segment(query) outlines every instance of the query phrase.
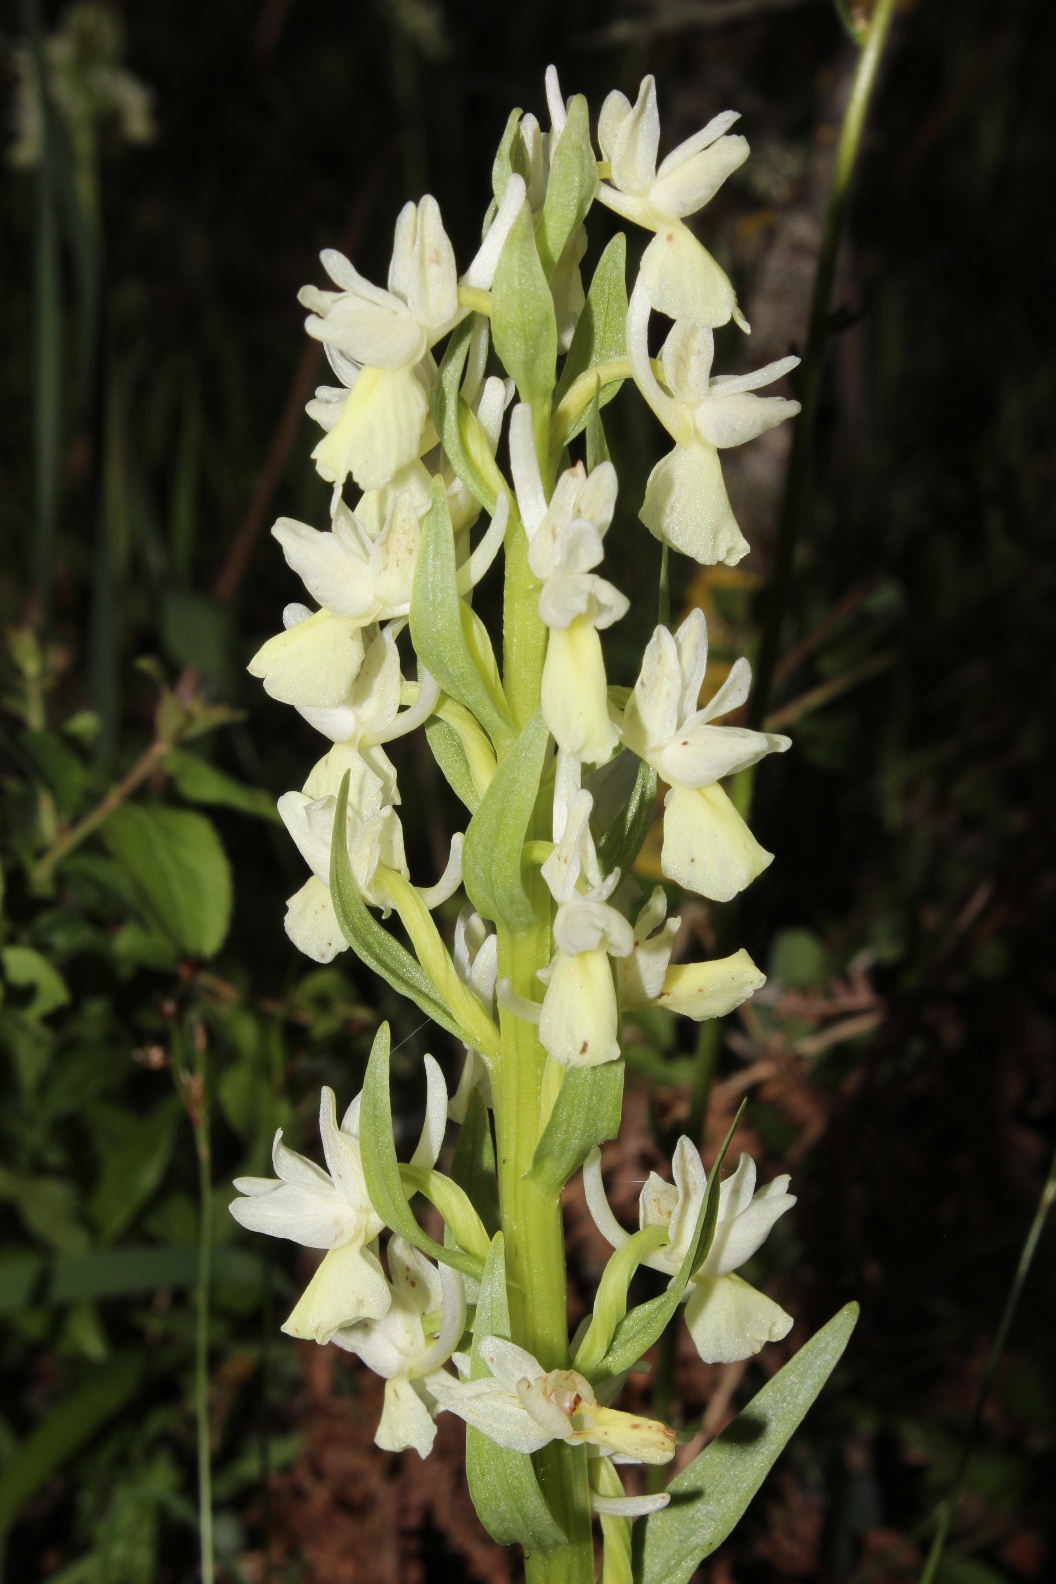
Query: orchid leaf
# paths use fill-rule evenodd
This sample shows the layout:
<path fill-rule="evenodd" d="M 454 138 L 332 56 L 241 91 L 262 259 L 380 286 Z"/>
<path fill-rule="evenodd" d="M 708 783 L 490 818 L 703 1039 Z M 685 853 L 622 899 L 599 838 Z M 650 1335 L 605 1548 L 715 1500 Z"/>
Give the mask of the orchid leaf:
<path fill-rule="evenodd" d="M 536 802 L 550 735 L 541 714 L 536 713 L 500 764 L 467 830 L 463 855 L 463 873 L 466 891 L 479 914 L 514 931 L 532 928 L 537 921 L 535 911 L 524 886 L 521 871 L 523 845 Z"/>
<path fill-rule="evenodd" d="M 566 123 L 551 159 L 545 198 L 536 236 L 540 260 L 547 275 L 552 275 L 573 234 L 585 219 L 598 190 L 597 163 L 591 143 L 587 102 L 583 95 L 576 95 L 569 103 Z"/>
<path fill-rule="evenodd" d="M 537 404 L 548 403 L 554 386 L 557 351 L 557 324 L 550 288 L 538 253 L 529 206 L 524 202 L 509 233 L 495 273 L 492 290 L 492 331 L 496 352 L 515 381 L 522 400 Z"/>
<path fill-rule="evenodd" d="M 847 1304 L 762 1388 L 726 1430 L 673 1479 L 668 1488 L 671 1504 L 645 1519 L 641 1555 L 634 1574 L 637 1584 L 686 1584 L 698 1566 L 727 1538 L 758 1490 L 768 1472 L 817 1397 L 844 1350 L 857 1321 L 858 1304 Z"/>
<path fill-rule="evenodd" d="M 497 698 L 494 677 L 485 677 L 467 641 L 463 613 L 466 608 L 458 593 L 453 529 L 442 481 L 434 481 L 432 505 L 424 520 L 420 550 L 416 566 L 410 616 L 412 640 L 419 659 L 450 696 L 468 708 L 496 742 L 508 741 L 513 733 L 500 691 Z"/>
<path fill-rule="evenodd" d="M 386 1225 L 424 1253 L 455 1268 L 474 1279 L 480 1279 L 483 1264 L 479 1257 L 456 1247 L 446 1248 L 428 1235 L 419 1225 L 408 1202 L 395 1149 L 390 1090 L 390 1036 L 388 1024 L 382 1024 L 376 1034 L 368 1062 L 363 1086 L 360 1116 L 360 1147 L 367 1188 L 373 1206 Z"/>
<path fill-rule="evenodd" d="M 582 1165 L 591 1149 L 616 1136 L 619 1130 L 622 1111 L 624 1063 L 619 1060 L 585 1068 L 569 1068 L 565 1075 L 550 1117 L 536 1148 L 529 1176 L 547 1192 L 559 1191 Z"/>

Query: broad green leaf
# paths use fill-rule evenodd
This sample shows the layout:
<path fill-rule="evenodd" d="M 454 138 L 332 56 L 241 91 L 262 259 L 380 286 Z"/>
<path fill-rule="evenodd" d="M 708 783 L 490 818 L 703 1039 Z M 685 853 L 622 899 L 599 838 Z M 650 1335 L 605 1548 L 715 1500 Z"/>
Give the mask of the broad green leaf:
<path fill-rule="evenodd" d="M 426 726 L 426 735 L 433 757 L 451 788 L 471 813 L 475 811 L 479 802 L 474 786 L 467 756 L 459 734 L 445 721 L 432 717 Z"/>
<path fill-rule="evenodd" d="M 590 1150 L 618 1134 L 622 1112 L 624 1064 L 618 1060 L 590 1068 L 571 1068 L 567 1070 L 551 1114 L 536 1148 L 529 1176 L 549 1191 L 559 1191 L 582 1165 Z"/>
<path fill-rule="evenodd" d="M 537 798 L 549 741 L 549 732 L 541 713 L 536 713 L 500 764 L 483 799 L 468 826 L 463 854 L 463 877 L 468 896 L 480 915 L 516 931 L 533 928 L 538 919 L 521 877 L 522 849 Z"/>
<path fill-rule="evenodd" d="M 145 1115 L 132 1113 L 126 1106 L 97 1103 L 86 1115 L 87 1130 L 100 1159 L 99 1174 L 87 1206 L 91 1218 L 105 1242 L 116 1239 L 150 1198 L 168 1170 L 183 1109 L 175 1095 L 168 1096 Z"/>
<path fill-rule="evenodd" d="M 480 1520 L 499 1545 L 521 1544 L 527 1553 L 549 1552 L 567 1541 L 548 1506 L 529 1455 L 501 1447 L 473 1426 L 466 1426 L 466 1471 L 470 1493 Z M 479 1358 L 479 1345 L 484 1336 L 493 1335 L 510 1339 L 510 1324 L 506 1292 L 503 1236 L 500 1232 L 494 1237 L 483 1272 L 476 1310 L 471 1357 L 471 1378 L 477 1379 L 489 1372 Z"/>
<path fill-rule="evenodd" d="M 566 124 L 551 158 L 545 198 L 536 237 L 540 260 L 548 277 L 552 275 L 568 241 L 587 215 L 598 189 L 597 164 L 591 142 L 587 102 L 583 95 L 576 95 L 569 104 Z"/>
<path fill-rule="evenodd" d="M 148 922 L 158 925 L 181 950 L 206 959 L 218 951 L 228 932 L 232 905 L 232 879 L 227 859 L 213 825 L 198 813 L 159 806 L 126 805 L 108 817 L 100 832 L 104 843 L 119 865 Z"/>
<path fill-rule="evenodd" d="M 186 1289 L 197 1284 L 200 1255 L 195 1245 L 136 1246 L 106 1247 L 59 1253 L 50 1257 L 5 1250 L 0 1256 L 0 1313 L 11 1313 L 31 1305 L 91 1302 L 139 1294 L 154 1294 L 165 1288 Z M 218 1279 L 233 1285 L 259 1285 L 265 1268 L 261 1257 L 248 1249 L 226 1248 Z"/>
<path fill-rule="evenodd" d="M 415 572 L 410 618 L 413 645 L 419 658 L 446 691 L 474 714 L 496 742 L 508 741 L 513 733 L 501 693 L 496 697 L 467 643 L 463 620 L 464 603 L 458 595 L 453 530 L 442 481 L 434 480 L 432 505 L 423 522 L 422 539 Z"/>
<path fill-rule="evenodd" d="M 33 770 L 54 798 L 60 814 L 69 817 L 75 815 L 84 801 L 87 778 L 84 764 L 78 754 L 55 732 L 42 730 L 26 732 L 19 740 L 19 748 L 28 756 Z"/>
<path fill-rule="evenodd" d="M 18 1010 L 29 1020 L 39 1020 L 70 1001 L 70 994 L 63 978 L 52 964 L 38 952 L 29 947 L 15 944 L 5 947 L 0 952 L 0 965 L 5 986 L 17 992 L 15 998 L 20 1004 Z"/>
<path fill-rule="evenodd" d="M 499 1225 L 499 1207 L 495 1149 L 489 1109 L 480 1091 L 476 1089 L 470 1095 L 450 1165 L 451 1176 L 465 1191 L 489 1233 L 493 1235 Z"/>
<path fill-rule="evenodd" d="M 412 1212 L 405 1193 L 395 1147 L 390 1097 L 390 1037 L 388 1024 L 381 1024 L 375 1037 L 364 1079 L 360 1117 L 360 1143 L 365 1179 L 372 1204 L 386 1225 L 430 1256 L 452 1266 L 474 1279 L 479 1279 L 482 1271 L 481 1259 L 460 1249 L 443 1247 L 422 1230 Z"/>
<path fill-rule="evenodd" d="M 565 395 L 575 379 L 592 367 L 626 356 L 626 316 L 628 303 L 625 279 L 626 261 L 626 237 L 619 232 L 607 245 L 596 267 L 563 368 L 557 394 L 559 400 Z M 618 383 L 603 385 L 599 400 L 603 406 L 617 393 Z"/>
<path fill-rule="evenodd" d="M 380 924 L 364 903 L 353 877 L 346 844 L 338 838 L 332 844 L 330 888 L 337 918 L 343 934 L 366 967 L 376 973 L 401 994 L 412 1000 L 432 1019 L 460 1040 L 464 1040 L 464 1031 L 437 995 L 432 982 L 415 957 Z M 346 773 L 337 801 L 334 830 L 339 833 L 345 830 L 349 779 Z"/>
<path fill-rule="evenodd" d="M 144 1360 L 141 1355 L 125 1352 L 90 1371 L 80 1386 L 64 1394 L 32 1431 L 0 1475 L 0 1537 L 8 1531 L 24 1504 L 110 1419 L 119 1413 L 136 1391 L 144 1374 Z"/>
<path fill-rule="evenodd" d="M 629 791 L 619 799 L 617 809 L 611 823 L 597 843 L 598 856 L 604 870 L 608 872 L 615 868 L 628 872 L 637 858 L 650 827 L 656 804 L 657 775 L 654 769 L 643 760 L 635 760 L 635 756 L 624 752 L 613 763 L 613 778 L 624 773 L 637 762 L 637 769 Z"/>
<path fill-rule="evenodd" d="M 720 1197 L 719 1188 L 721 1168 L 745 1106 L 744 1100 L 733 1120 L 710 1172 L 695 1232 L 681 1265 L 664 1293 L 632 1309 L 617 1326 L 611 1344 L 599 1369 L 591 1372 L 591 1379 L 598 1384 L 622 1374 L 631 1368 L 658 1339 L 676 1312 L 693 1273 L 707 1256 L 713 1239 L 718 1216 Z"/>
<path fill-rule="evenodd" d="M 81 1196 L 75 1183 L 67 1178 L 22 1171 L 13 1171 L 0 1164 L 0 1197 L 15 1204 L 27 1228 L 37 1239 L 57 1249 L 72 1251 L 84 1249 L 89 1239 L 81 1218 Z"/>
<path fill-rule="evenodd" d="M 547 279 L 538 254 L 530 210 L 524 202 L 507 239 L 495 273 L 492 290 L 492 334 L 496 350 L 506 369 L 515 381 L 522 400 L 548 406 L 554 385 L 557 353 L 557 329 L 555 312 Z"/>
<path fill-rule="evenodd" d="M 173 588 L 165 593 L 161 601 L 160 624 L 161 637 L 166 653 L 179 666 L 191 666 L 213 679 L 225 679 L 232 674 L 232 646 L 234 633 L 231 611 L 208 596 L 185 589 Z"/>
<path fill-rule="evenodd" d="M 164 765 L 182 796 L 192 803 L 227 807 L 281 824 L 273 797 L 262 788 L 244 784 L 196 755 L 180 748 L 166 755 Z"/>
<path fill-rule="evenodd" d="M 635 1574 L 639 1584 L 686 1584 L 699 1564 L 725 1540 L 755 1495 L 767 1473 L 813 1403 L 844 1350 L 858 1317 L 858 1304 L 847 1304 L 763 1387 L 728 1428 L 670 1483 L 671 1505 L 645 1519 L 641 1563 Z"/>
<path fill-rule="evenodd" d="M 473 442 L 481 426 L 459 392 L 474 330 L 475 318 L 471 315 L 460 324 L 451 335 L 439 369 L 436 391 L 434 420 L 447 457 L 459 478 L 490 512 L 494 509 L 498 493 L 496 479 L 501 480 L 486 444 L 483 452 Z"/>

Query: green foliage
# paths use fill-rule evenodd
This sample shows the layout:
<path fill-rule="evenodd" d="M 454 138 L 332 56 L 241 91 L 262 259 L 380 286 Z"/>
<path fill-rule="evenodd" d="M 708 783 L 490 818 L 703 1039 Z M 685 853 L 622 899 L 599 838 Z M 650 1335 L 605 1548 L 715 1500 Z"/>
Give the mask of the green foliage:
<path fill-rule="evenodd" d="M 548 402 L 555 383 L 557 348 L 556 316 L 547 279 L 537 248 L 530 210 L 525 202 L 512 227 L 495 274 L 492 291 L 492 332 L 497 354 L 516 383 L 522 400 L 532 403 Z"/>
<path fill-rule="evenodd" d="M 222 944 L 229 928 L 232 904 L 232 882 L 229 864 L 213 827 L 202 815 L 183 810 L 128 805 L 116 811 L 104 824 L 101 835 L 146 923 L 159 929 L 180 950 L 206 959 L 214 955 Z"/>
<path fill-rule="evenodd" d="M 482 1258 L 463 1249 L 443 1246 L 424 1232 L 417 1221 L 408 1202 L 395 1149 L 390 1090 L 390 1039 L 388 1025 L 382 1024 L 375 1037 L 365 1076 L 360 1117 L 360 1139 L 364 1173 L 371 1202 L 386 1224 L 422 1251 L 478 1280 L 481 1274 Z"/>
<path fill-rule="evenodd" d="M 486 920 L 500 921 L 511 929 L 531 929 L 536 923 L 536 912 L 524 886 L 521 870 L 522 849 L 533 814 L 549 743 L 549 733 L 541 714 L 535 714 L 501 762 L 486 793 L 467 828 L 463 856 L 463 872 L 467 893 L 475 908 Z"/>
<path fill-rule="evenodd" d="M 636 1570 L 637 1584 L 686 1584 L 697 1567 L 727 1537 L 755 1495 L 766 1474 L 809 1409 L 843 1353 L 858 1318 L 858 1305 L 847 1304 L 763 1387 L 723 1434 L 676 1476 L 669 1485 L 670 1505 L 645 1519 L 640 1570 Z"/>
<path fill-rule="evenodd" d="M 549 1119 L 536 1148 L 530 1175 L 543 1188 L 551 1191 L 563 1187 L 583 1163 L 590 1150 L 617 1135 L 622 1115 L 624 1080 L 624 1062 L 614 1061 L 587 1068 L 571 1068 L 566 1071 Z"/>
<path fill-rule="evenodd" d="M 511 733 L 507 709 L 491 667 L 482 666 L 480 656 L 467 640 L 466 616 L 472 614 L 458 595 L 453 528 L 442 484 L 435 483 L 431 508 L 424 521 L 421 545 L 415 569 L 411 617 L 411 629 L 415 650 L 422 662 L 452 697 L 472 711 L 488 730 L 495 742 L 507 740 Z"/>
<path fill-rule="evenodd" d="M 552 276 L 575 232 L 584 220 L 598 190 L 597 167 L 591 140 L 587 102 L 583 95 L 576 95 L 569 104 L 566 124 L 551 160 L 545 198 L 536 233 L 536 240 L 540 261 L 547 276 Z"/>

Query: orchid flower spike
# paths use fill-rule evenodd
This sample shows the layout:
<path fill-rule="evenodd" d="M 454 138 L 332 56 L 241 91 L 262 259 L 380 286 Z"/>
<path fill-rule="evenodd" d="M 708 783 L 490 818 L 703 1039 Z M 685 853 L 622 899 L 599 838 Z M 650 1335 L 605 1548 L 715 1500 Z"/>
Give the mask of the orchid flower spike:
<path fill-rule="evenodd" d="M 766 1342 L 781 1340 L 791 1328 L 793 1319 L 774 1302 L 733 1273 L 759 1249 L 777 1219 L 796 1202 L 788 1192 L 789 1176 L 784 1173 L 756 1192 L 756 1165 L 750 1156 L 742 1154 L 737 1170 L 720 1184 L 718 1216 L 712 1242 L 705 1259 L 693 1274 L 686 1291 L 686 1321 L 698 1352 L 705 1362 L 731 1362 L 753 1356 Z M 673 1278 L 682 1264 L 695 1233 L 707 1188 L 707 1179 L 697 1147 L 684 1135 L 677 1144 L 672 1164 L 673 1184 L 651 1172 L 639 1199 L 639 1227 L 659 1227 L 667 1230 L 669 1240 L 648 1256 L 645 1263 Z M 588 1157 L 583 1172 L 588 1209 L 600 1232 L 616 1249 L 624 1245 L 629 1235 L 614 1217 L 602 1183 L 600 1150 L 594 1149 Z"/>
<path fill-rule="evenodd" d="M 786 751 L 792 744 L 787 736 L 713 724 L 715 718 L 741 706 L 748 697 L 752 672 L 746 660 L 738 660 L 715 697 L 703 708 L 696 707 L 707 663 L 707 624 L 702 610 L 692 611 L 674 634 L 657 626 L 646 650 L 641 671 L 624 716 L 623 743 L 654 767 L 671 788 L 666 796 L 661 868 L 665 876 L 715 901 L 728 901 L 768 866 L 773 856 L 761 848 L 717 781 L 752 765 L 769 753 Z"/>
<path fill-rule="evenodd" d="M 752 392 L 774 382 L 799 365 L 796 356 L 778 360 L 749 375 L 711 377 L 714 338 L 711 330 L 678 318 L 664 342 L 660 357 L 665 386 L 657 380 L 648 351 L 649 312 L 657 305 L 642 274 L 631 293 L 626 323 L 628 355 L 637 387 L 677 445 L 652 468 L 639 517 L 657 538 L 705 565 L 738 563 L 750 548 L 734 517 L 723 480 L 718 451 L 750 441 L 801 411 L 799 402 L 781 397 L 758 397 Z"/>

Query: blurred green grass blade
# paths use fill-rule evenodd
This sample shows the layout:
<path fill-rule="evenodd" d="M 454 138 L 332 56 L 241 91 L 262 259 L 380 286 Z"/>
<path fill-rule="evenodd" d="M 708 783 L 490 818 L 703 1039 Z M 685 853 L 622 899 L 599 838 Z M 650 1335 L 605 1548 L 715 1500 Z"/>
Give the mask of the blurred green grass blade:
<path fill-rule="evenodd" d="M 164 1289 L 184 1289 L 194 1286 L 198 1275 L 198 1247 L 175 1244 L 164 1246 L 105 1247 L 46 1256 L 20 1251 L 0 1251 L 0 1314 L 12 1314 L 21 1309 L 42 1304 L 64 1304 L 156 1293 Z M 261 1284 L 265 1266 L 257 1256 L 246 1249 L 224 1248 L 223 1281 L 248 1287 Z"/>
<path fill-rule="evenodd" d="M 146 1359 L 140 1354 L 125 1353 L 91 1371 L 79 1387 L 59 1401 L 28 1436 L 0 1476 L 0 1540 L 8 1532 L 23 1506 L 101 1427 L 124 1407 L 137 1389 L 144 1373 Z"/>
<path fill-rule="evenodd" d="M 62 156 L 57 145 L 54 109 L 47 88 L 43 41 L 39 7 L 33 0 L 27 0 L 24 11 L 28 42 L 37 75 L 43 122 L 43 157 L 37 171 L 35 261 L 34 394 L 36 525 L 33 566 L 33 587 L 41 629 L 47 632 L 54 595 L 57 509 L 62 420 L 61 379 L 62 313 L 59 266 L 58 179 L 56 163 Z"/>

